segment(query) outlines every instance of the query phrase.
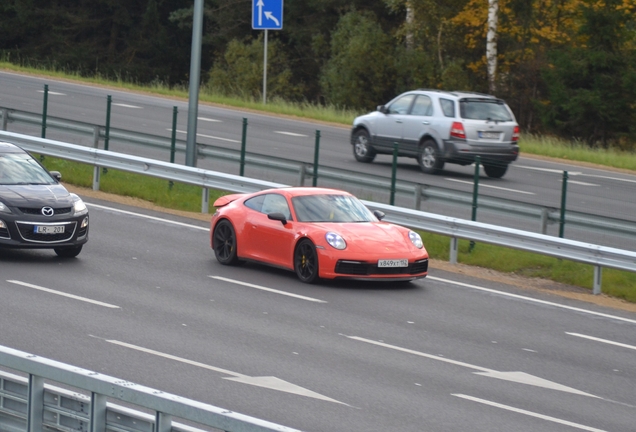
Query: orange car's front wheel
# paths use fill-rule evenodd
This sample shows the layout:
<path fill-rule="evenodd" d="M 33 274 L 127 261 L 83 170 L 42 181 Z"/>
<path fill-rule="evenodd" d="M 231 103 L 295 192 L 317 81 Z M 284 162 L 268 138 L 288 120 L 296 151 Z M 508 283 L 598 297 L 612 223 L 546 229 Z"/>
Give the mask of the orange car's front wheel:
<path fill-rule="evenodd" d="M 311 284 L 318 280 L 318 258 L 315 246 L 310 240 L 305 239 L 300 241 L 296 247 L 294 254 L 294 268 L 298 277 L 302 282 Z"/>

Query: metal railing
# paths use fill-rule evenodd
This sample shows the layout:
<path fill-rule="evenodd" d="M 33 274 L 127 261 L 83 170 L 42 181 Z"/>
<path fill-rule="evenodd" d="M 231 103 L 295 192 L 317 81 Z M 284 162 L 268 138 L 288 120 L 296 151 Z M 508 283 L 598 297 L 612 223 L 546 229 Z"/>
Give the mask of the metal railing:
<path fill-rule="evenodd" d="M 390 178 L 331 167 L 321 166 L 316 167 L 311 163 L 230 149 L 199 143 L 197 147 L 197 157 L 206 157 L 239 165 L 246 164 L 255 167 L 294 175 L 297 179 L 294 185 L 299 186 L 308 185 L 307 180 L 319 177 L 324 180 L 385 193 L 389 191 L 411 201 L 413 209 L 421 209 L 422 202 L 439 203 L 469 208 L 473 203 L 473 194 L 435 186 L 401 180 L 394 181 Z M 622 236 L 636 237 L 636 222 L 622 219 L 600 216 L 567 210 L 562 221 L 561 209 L 554 207 L 530 204 L 520 201 L 479 195 L 477 203 L 480 209 L 516 218 L 521 217 L 538 221 L 537 231 L 546 235 L 549 225 L 563 223 L 570 227 Z M 167 153 L 171 151 L 185 153 L 185 140 L 175 139 L 174 148 L 171 138 L 140 133 L 109 127 L 108 136 L 112 140 L 163 150 Z M 99 148 L 99 142 L 106 138 L 106 127 L 48 116 L 46 123 L 47 128 L 78 134 L 91 139 L 93 148 Z M 0 115 L 2 119 L 2 130 L 7 130 L 7 123 L 13 122 L 37 126 L 42 125 L 42 115 L 0 107 Z M 208 204 L 205 193 L 202 198 L 202 211 L 207 212 Z M 99 188 L 99 173 L 95 171 L 94 188 Z"/>
<path fill-rule="evenodd" d="M 458 239 L 464 239 L 483 242 L 584 263 L 594 266 L 593 292 L 597 294 L 601 292 L 601 272 L 604 267 L 636 272 L 636 252 L 607 247 L 504 227 L 455 218 L 368 201 L 363 201 L 369 208 L 381 210 L 387 214 L 385 220 L 451 237 L 450 262 L 456 264 Z M 66 159 L 93 165 L 95 175 L 94 188 L 99 187 L 100 166 L 200 186 L 206 191 L 211 188 L 234 192 L 251 192 L 265 189 L 286 186 L 281 184 L 192 167 L 188 167 L 161 161 L 64 143 L 56 141 L 7 132 L 0 131 L 0 138 L 15 143 L 32 152 Z"/>
<path fill-rule="evenodd" d="M 201 429 L 175 422 L 175 418 L 227 432 L 300 432 L 290 428 L 143 386 L 123 380 L 9 348 L 0 345 L 0 365 L 28 375 L 28 379 L 11 373 L 0 372 L 0 430 L 9 432 L 76 431 L 104 432 L 109 431 L 132 432 L 146 431 L 153 432 L 203 432 Z M 153 411 L 154 416 L 108 402 L 109 398 Z M 45 384 L 45 379 L 89 393 L 86 395 Z"/>

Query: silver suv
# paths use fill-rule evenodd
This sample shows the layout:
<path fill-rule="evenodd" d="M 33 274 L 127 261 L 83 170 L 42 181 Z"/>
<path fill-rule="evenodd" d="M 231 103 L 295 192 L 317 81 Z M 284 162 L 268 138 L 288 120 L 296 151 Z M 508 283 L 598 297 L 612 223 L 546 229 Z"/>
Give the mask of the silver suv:
<path fill-rule="evenodd" d="M 488 177 L 499 178 L 505 174 L 509 163 L 517 159 L 519 151 L 519 127 L 511 110 L 504 101 L 493 96 L 476 93 L 420 89 L 401 94 L 385 105 L 378 106 L 377 111 L 358 117 L 353 122 L 351 142 L 356 160 L 362 162 L 372 162 L 377 154 L 393 154 L 394 145 L 398 143 L 398 155 L 416 158 L 423 172 L 428 173 L 440 172 L 446 162 L 469 166 L 478 155 Z"/>

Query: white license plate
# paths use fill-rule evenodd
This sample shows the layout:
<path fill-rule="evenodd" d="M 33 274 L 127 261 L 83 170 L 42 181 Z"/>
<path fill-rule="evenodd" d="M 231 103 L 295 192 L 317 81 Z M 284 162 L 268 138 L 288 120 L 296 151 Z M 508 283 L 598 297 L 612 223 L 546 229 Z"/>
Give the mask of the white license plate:
<path fill-rule="evenodd" d="M 378 261 L 378 267 L 408 267 L 408 259 L 381 259 L 379 260 Z"/>
<path fill-rule="evenodd" d="M 65 225 L 47 225 L 43 226 L 35 226 L 33 231 L 37 234 L 60 234 L 65 232 Z"/>
<path fill-rule="evenodd" d="M 485 139 L 499 139 L 500 137 L 500 132 L 480 131 L 479 133 L 479 137 Z"/>

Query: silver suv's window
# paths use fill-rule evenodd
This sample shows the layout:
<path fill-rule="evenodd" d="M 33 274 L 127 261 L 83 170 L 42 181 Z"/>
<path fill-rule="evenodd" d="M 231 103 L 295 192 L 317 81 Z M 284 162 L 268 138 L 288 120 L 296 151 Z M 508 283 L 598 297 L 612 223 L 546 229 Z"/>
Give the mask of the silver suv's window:
<path fill-rule="evenodd" d="M 512 121 L 512 117 L 502 101 L 494 100 L 460 100 L 460 116 L 465 119 L 482 120 L 503 121 Z"/>
<path fill-rule="evenodd" d="M 393 102 L 388 108 L 388 114 L 407 114 L 411 104 L 414 97 L 413 93 L 402 97 Z"/>
<path fill-rule="evenodd" d="M 425 116 L 429 116 L 433 115 L 433 106 L 430 97 L 423 95 L 418 95 L 413 105 L 411 113 L 412 115 Z"/>
<path fill-rule="evenodd" d="M 443 112 L 446 117 L 455 117 L 455 106 L 453 101 L 452 100 L 440 98 L 439 102 Z"/>

